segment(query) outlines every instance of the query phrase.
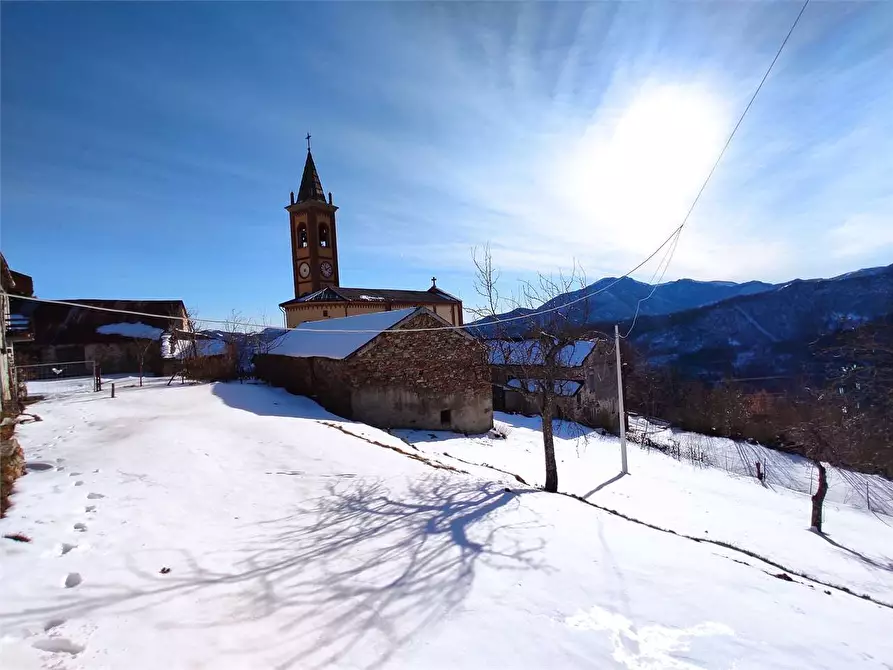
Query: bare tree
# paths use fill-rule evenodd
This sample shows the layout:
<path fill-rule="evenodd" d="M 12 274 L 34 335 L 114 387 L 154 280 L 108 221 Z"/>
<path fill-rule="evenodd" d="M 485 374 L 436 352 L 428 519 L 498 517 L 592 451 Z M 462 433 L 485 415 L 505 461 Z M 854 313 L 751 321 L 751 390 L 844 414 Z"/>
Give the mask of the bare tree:
<path fill-rule="evenodd" d="M 141 340 L 137 340 L 139 343 L 138 353 L 139 365 L 139 386 L 143 387 L 143 381 L 145 362 L 146 356 L 153 344 L 157 343 L 155 339 L 146 339 L 143 345 Z"/>
<path fill-rule="evenodd" d="M 197 309 L 192 308 L 186 310 L 185 328 L 175 328 L 169 337 L 170 356 L 178 362 L 167 384 L 170 385 L 177 376 L 181 376 L 181 382 L 185 381 L 188 369 L 197 356 L 196 337 L 199 321 Z"/>
<path fill-rule="evenodd" d="M 570 360 L 578 341 L 587 337 L 586 322 L 586 301 L 573 306 L 574 320 L 570 319 L 571 307 L 558 307 L 558 300 L 567 293 L 585 287 L 585 276 L 576 264 L 569 273 L 560 272 L 557 276 L 539 274 L 536 280 L 522 283 L 514 296 L 507 297 L 499 291 L 500 272 L 494 266 L 490 249 L 489 245 L 472 251 L 476 271 L 475 288 L 482 301 L 482 307 L 468 309 L 478 318 L 484 320 L 491 357 L 504 378 L 494 379 L 494 383 L 506 385 L 526 398 L 541 418 L 546 476 L 544 490 L 551 492 L 558 491 L 558 476 L 554 445 L 553 419 L 559 418 L 561 401 L 572 382 L 567 379 Z M 530 317 L 506 321 L 498 318 L 507 312 L 515 317 L 522 317 L 545 306 L 549 307 Z"/>
<path fill-rule="evenodd" d="M 828 488 L 828 465 L 839 464 L 850 438 L 846 433 L 846 407 L 829 393 L 813 392 L 807 391 L 799 399 L 788 401 L 791 413 L 786 431 L 797 450 L 812 462 L 817 474 L 817 485 L 812 497 L 810 528 L 819 533 L 823 533 L 823 507 Z"/>

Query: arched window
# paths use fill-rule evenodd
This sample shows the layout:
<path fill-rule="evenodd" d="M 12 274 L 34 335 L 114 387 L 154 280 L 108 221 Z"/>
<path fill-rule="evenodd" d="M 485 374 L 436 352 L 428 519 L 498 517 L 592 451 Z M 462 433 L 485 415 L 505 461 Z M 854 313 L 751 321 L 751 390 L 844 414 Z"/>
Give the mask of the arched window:
<path fill-rule="evenodd" d="M 308 242 L 307 229 L 306 224 L 302 223 L 299 227 L 298 232 L 299 244 L 299 248 L 304 248 L 308 247 Z"/>
<path fill-rule="evenodd" d="M 319 247 L 329 247 L 328 231 L 328 227 L 325 223 L 321 223 L 319 227 Z"/>

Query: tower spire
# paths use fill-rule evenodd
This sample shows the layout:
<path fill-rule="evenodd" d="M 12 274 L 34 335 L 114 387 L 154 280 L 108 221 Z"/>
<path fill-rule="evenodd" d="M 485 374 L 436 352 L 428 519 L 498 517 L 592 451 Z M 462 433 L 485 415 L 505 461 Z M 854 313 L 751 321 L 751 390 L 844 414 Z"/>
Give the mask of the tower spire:
<path fill-rule="evenodd" d="M 310 149 L 310 134 L 308 133 L 307 138 L 308 146 L 308 150 L 300 186 L 297 199 L 298 203 L 312 200 L 326 202 L 326 199 L 314 161 Z"/>

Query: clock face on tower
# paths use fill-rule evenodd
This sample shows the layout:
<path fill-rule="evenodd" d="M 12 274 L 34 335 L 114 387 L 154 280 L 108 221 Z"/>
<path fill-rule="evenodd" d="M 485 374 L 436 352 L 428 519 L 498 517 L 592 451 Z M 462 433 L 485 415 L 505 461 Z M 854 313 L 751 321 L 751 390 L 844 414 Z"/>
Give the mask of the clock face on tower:
<path fill-rule="evenodd" d="M 300 264 L 298 270 L 300 277 L 306 279 L 310 274 L 310 267 L 308 263 L 305 262 Z"/>
<path fill-rule="evenodd" d="M 328 261 L 323 261 L 320 265 L 320 271 L 323 277 L 327 279 L 331 278 L 333 274 L 333 265 Z"/>

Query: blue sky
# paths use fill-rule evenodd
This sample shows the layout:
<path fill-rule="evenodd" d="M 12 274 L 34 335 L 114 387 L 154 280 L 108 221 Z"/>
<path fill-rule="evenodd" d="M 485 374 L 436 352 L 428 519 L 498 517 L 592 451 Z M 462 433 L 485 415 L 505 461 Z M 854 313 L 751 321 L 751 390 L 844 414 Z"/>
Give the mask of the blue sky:
<path fill-rule="evenodd" d="M 12 266 L 34 276 L 37 294 L 44 297 L 183 298 L 204 317 L 225 316 L 233 309 L 279 322 L 278 303 L 293 296 L 287 216 L 283 209 L 300 178 L 308 129 L 323 185 L 339 205 L 338 236 L 343 285 L 425 289 L 435 273 L 440 285 L 473 303 L 471 247 L 489 242 L 506 283 L 580 263 L 591 280 L 624 272 L 645 257 L 679 222 L 798 10 L 800 3 L 559 3 L 544 5 L 464 3 L 2 3 L 2 116 L 0 120 L 0 243 Z M 689 222 L 666 278 L 782 281 L 795 277 L 829 276 L 893 259 L 893 3 L 814 2 L 810 6 Z M 654 262 L 635 276 L 646 281 L 654 275 Z"/>

